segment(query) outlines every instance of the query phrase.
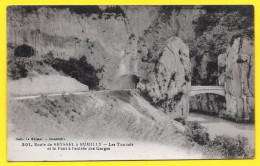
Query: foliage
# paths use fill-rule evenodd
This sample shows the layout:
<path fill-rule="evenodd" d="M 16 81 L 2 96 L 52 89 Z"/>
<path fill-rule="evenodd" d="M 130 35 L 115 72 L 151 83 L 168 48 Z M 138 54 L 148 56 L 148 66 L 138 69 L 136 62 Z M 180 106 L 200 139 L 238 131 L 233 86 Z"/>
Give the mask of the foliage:
<path fill-rule="evenodd" d="M 89 86 L 90 89 L 93 89 L 98 88 L 99 84 L 99 78 L 97 77 L 97 73 L 101 71 L 95 69 L 92 65 L 88 63 L 85 56 L 83 56 L 79 59 L 71 58 L 69 60 L 65 60 L 57 58 L 51 61 L 46 60 L 45 62 L 49 64 L 55 69 L 59 71 L 61 71 L 70 76 L 74 78 L 80 82 Z M 54 58 L 49 58 L 52 59 Z"/>
<path fill-rule="evenodd" d="M 192 141 L 190 142 L 195 142 L 199 144 L 200 145 L 205 145 L 209 143 L 210 139 L 209 138 L 209 134 L 205 131 L 207 130 L 196 121 L 194 122 L 186 122 L 187 127 L 185 133 L 186 137 L 187 135 L 188 140 Z"/>
<path fill-rule="evenodd" d="M 194 29 L 195 32 L 197 37 L 203 35 L 203 33 L 207 30 L 211 29 L 215 26 L 216 26 L 219 21 L 220 18 L 214 13 L 210 13 L 212 14 L 208 14 L 202 15 L 202 16 L 198 18 L 199 19 L 195 21 L 192 23 L 196 25 Z"/>
<path fill-rule="evenodd" d="M 171 17 L 172 16 L 172 12 L 175 8 L 179 10 L 180 8 L 181 7 L 173 6 L 172 6 L 165 5 L 161 6 L 159 13 L 162 14 L 161 21 L 162 19 L 162 22 L 166 23 Z"/>
<path fill-rule="evenodd" d="M 196 19 L 193 23 L 195 26 L 194 30 L 196 34 L 197 37 L 202 36 L 204 32 L 212 30 L 215 26 L 219 25 L 224 26 L 228 28 L 228 31 L 232 31 L 240 29 L 246 30 L 248 28 L 253 26 L 254 22 L 253 23 L 254 17 L 254 11 L 253 6 L 249 6 L 244 5 L 246 6 L 204 6 L 202 7 L 206 12 L 199 17 L 197 21 Z"/>
<path fill-rule="evenodd" d="M 228 136 L 224 135 L 215 136 L 215 138 L 211 140 L 205 128 L 195 121 L 193 122 L 188 122 L 181 118 L 174 119 L 186 126 L 186 130 L 184 134 L 186 135 L 189 141 L 198 143 L 202 148 L 203 154 L 208 158 L 213 158 L 230 159 L 249 158 L 253 158 L 254 156 L 254 150 L 249 146 L 248 139 L 245 137 L 239 135 L 235 137 Z"/>
<path fill-rule="evenodd" d="M 91 16 L 93 14 L 100 14 L 102 12 L 100 8 L 97 6 L 96 5 L 82 6 L 72 5 L 74 6 L 61 5 L 57 6 L 53 5 L 55 6 L 21 6 L 20 8 L 27 14 L 29 14 L 37 12 L 37 10 L 41 7 L 46 7 L 56 9 L 69 9 L 72 13 L 81 14 L 85 14 L 87 16 Z"/>
<path fill-rule="evenodd" d="M 98 6 L 94 5 L 90 6 L 68 6 L 69 10 L 74 13 L 79 14 L 85 14 L 87 16 L 91 16 L 93 14 L 101 14 L 102 11 L 101 10 Z"/>
<path fill-rule="evenodd" d="M 174 120 L 183 124 L 184 125 L 186 125 L 186 122 L 184 118 L 180 117 L 176 118 Z"/>
<path fill-rule="evenodd" d="M 207 146 L 204 151 L 204 154 L 213 157 L 216 155 L 222 158 L 229 159 L 248 158 L 253 158 L 254 150 L 250 148 L 249 144 L 248 143 L 248 139 L 239 135 L 240 136 L 235 137 L 225 136 L 226 135 L 222 135 L 220 136 L 216 136 Z"/>
<path fill-rule="evenodd" d="M 60 6 L 44 6 L 44 7 L 56 9 L 66 9 L 70 10 L 71 13 L 79 14 L 80 15 L 84 15 L 88 17 L 92 15 L 93 14 L 97 14 L 101 19 L 103 13 L 107 13 L 112 14 L 112 13 L 116 14 L 116 17 L 121 16 L 126 17 L 126 15 L 124 11 L 121 7 L 116 5 L 117 6 L 108 6 L 105 10 L 101 10 L 98 5 L 93 5 L 81 6 L 75 5 L 71 6 L 64 5 Z M 24 12 L 25 14 L 29 14 L 37 12 L 38 8 L 42 7 L 41 5 L 40 7 L 34 6 L 22 6 L 21 8 Z"/>
<path fill-rule="evenodd" d="M 27 77 L 30 71 L 34 67 L 35 63 L 35 61 L 33 57 L 31 56 L 35 55 L 35 50 L 31 47 L 25 44 L 19 46 L 15 48 L 11 43 L 8 43 L 7 48 L 8 46 L 8 53 L 11 50 L 15 51 L 13 53 L 13 54 L 8 55 L 7 60 L 7 66 L 8 64 L 7 70 L 7 74 L 8 78 L 10 78 L 14 80 Z"/>
<path fill-rule="evenodd" d="M 203 11 L 199 18 L 193 21 L 195 36 L 196 34 L 196 40 L 189 45 L 191 58 L 194 58 L 196 63 L 195 66 L 198 66 L 193 73 L 192 84 L 197 85 L 205 84 L 210 85 L 217 85 L 218 83 L 217 75 L 218 69 L 217 67 L 218 65 L 217 57 L 225 52 L 230 44 L 234 44 L 233 43 L 234 38 L 241 37 L 248 37 L 253 39 L 254 35 L 254 11 L 253 6 L 244 5 L 246 6 L 202 6 L 201 8 Z M 200 75 L 200 67 L 201 62 L 205 56 L 211 57 L 206 59 L 204 63 L 210 63 L 207 68 L 211 70 L 207 70 L 207 74 L 205 77 Z M 201 70 L 205 70 L 204 68 Z"/>
<path fill-rule="evenodd" d="M 124 11 L 121 7 L 116 5 L 117 6 L 110 6 L 106 8 L 103 12 L 106 13 L 115 13 L 116 15 L 116 17 L 121 16 L 126 17 L 126 15 Z"/>
<path fill-rule="evenodd" d="M 34 66 L 34 62 L 31 58 L 21 57 L 10 56 L 8 58 L 7 66 L 8 64 L 7 71 L 8 78 L 10 78 L 14 80 L 27 77 L 27 76 L 29 72 L 33 67 Z"/>

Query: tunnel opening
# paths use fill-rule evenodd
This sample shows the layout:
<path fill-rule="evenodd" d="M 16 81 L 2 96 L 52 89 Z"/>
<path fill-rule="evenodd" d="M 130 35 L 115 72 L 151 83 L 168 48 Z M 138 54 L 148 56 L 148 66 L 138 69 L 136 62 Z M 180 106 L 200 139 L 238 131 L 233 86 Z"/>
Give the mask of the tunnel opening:
<path fill-rule="evenodd" d="M 14 52 L 14 56 L 19 57 L 30 57 L 35 55 L 35 51 L 32 47 L 25 44 L 21 45 L 16 48 L 15 48 Z"/>
<path fill-rule="evenodd" d="M 127 75 L 123 75 L 118 78 L 115 85 L 116 89 L 121 89 L 119 90 L 126 89 L 136 89 L 137 84 L 138 84 L 140 79 L 137 75 L 133 74 L 125 74 Z"/>

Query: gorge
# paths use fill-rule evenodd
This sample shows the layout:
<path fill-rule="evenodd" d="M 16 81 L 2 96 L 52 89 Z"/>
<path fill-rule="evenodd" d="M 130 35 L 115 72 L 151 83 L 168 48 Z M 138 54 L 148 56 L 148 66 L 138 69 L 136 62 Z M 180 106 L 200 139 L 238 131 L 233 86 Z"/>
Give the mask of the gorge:
<path fill-rule="evenodd" d="M 239 7 L 231 6 L 222 7 L 214 6 L 141 6 L 137 7 L 131 6 L 86 6 L 85 8 L 64 6 L 32 7 L 13 7 L 8 10 L 8 64 L 17 66 L 18 70 L 11 67 L 8 70 L 8 76 L 15 79 L 29 75 L 56 75 L 62 72 L 76 78 L 84 76 L 76 76 L 58 67 L 59 60 L 79 59 L 84 56 L 88 65 L 93 67 L 93 72 L 89 78 L 95 77 L 98 89 L 138 88 L 141 92 L 150 102 L 159 107 L 166 113 L 174 117 L 185 115 L 190 111 L 185 107 L 188 103 L 188 90 L 190 85 L 211 86 L 219 86 L 226 87 L 226 94 L 225 98 L 212 94 L 200 94 L 190 98 L 190 109 L 196 111 L 228 118 L 237 121 L 254 121 L 254 72 L 253 25 L 252 6 L 243 6 Z M 30 46 L 36 55 L 32 57 L 15 57 L 11 55 L 22 45 Z M 18 63 L 29 58 L 28 62 L 22 65 Z M 87 83 L 78 79 L 82 83 Z M 224 100 L 230 104 L 225 104 Z"/>
<path fill-rule="evenodd" d="M 16 154 L 15 138 L 33 137 L 38 138 L 64 138 L 71 141 L 93 140 L 117 142 L 121 140 L 138 145 L 140 149 L 131 151 L 137 156 L 132 159 L 147 159 L 146 153 L 150 159 L 165 159 L 164 154 L 175 159 L 250 158 L 254 157 L 254 121 L 255 117 L 254 62 L 254 7 L 249 5 L 231 6 L 168 6 L 96 6 L 8 6 L 7 11 L 7 59 L 8 127 L 8 132 L 12 154 Z M 72 152 L 76 155 L 63 154 L 67 159 L 80 160 L 86 160 L 85 153 Z M 51 160 L 57 160 L 61 155 L 55 157 L 58 153 L 53 153 Z M 155 148 L 159 149 L 154 157 L 150 152 Z M 38 155 L 37 160 L 45 160 L 44 156 Z M 108 160 L 125 158 L 111 158 L 103 154 Z M 128 151 L 124 154 L 110 153 L 127 156 Z"/>

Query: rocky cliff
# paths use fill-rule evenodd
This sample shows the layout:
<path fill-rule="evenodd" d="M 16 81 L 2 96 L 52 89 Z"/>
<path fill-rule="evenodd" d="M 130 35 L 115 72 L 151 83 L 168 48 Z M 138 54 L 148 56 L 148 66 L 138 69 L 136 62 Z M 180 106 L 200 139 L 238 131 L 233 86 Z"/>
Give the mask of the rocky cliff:
<path fill-rule="evenodd" d="M 234 41 L 225 54 L 223 54 L 218 57 L 219 67 L 221 68 L 219 84 L 226 87 L 226 103 L 231 103 L 226 105 L 225 116 L 229 118 L 234 119 L 237 121 L 254 121 L 254 105 L 255 101 L 254 96 L 254 43 L 251 38 L 245 37 L 241 37 L 234 39 Z"/>
<path fill-rule="evenodd" d="M 148 78 L 142 79 L 138 86 L 144 96 L 152 103 L 162 108 L 164 112 L 169 114 L 175 117 L 187 116 L 188 111 L 189 99 L 190 77 L 190 67 L 189 50 L 187 46 L 178 38 L 174 37 L 169 39 L 166 46 L 160 55 L 159 60 L 153 63 L 149 63 L 147 65 L 153 64 L 155 69 L 148 71 Z M 144 62 L 143 62 L 142 66 L 144 66 L 148 63 Z"/>
<path fill-rule="evenodd" d="M 204 8 L 205 13 L 201 15 L 198 19 L 194 21 L 194 30 L 196 33 L 195 41 L 189 44 L 192 64 L 192 85 L 217 85 L 226 87 L 226 96 L 224 97 L 212 94 L 203 94 L 195 96 L 191 98 L 191 111 L 195 111 L 219 116 L 238 121 L 254 121 L 254 94 L 252 93 L 254 85 L 254 60 L 250 61 L 241 60 L 241 57 L 253 59 L 254 55 L 254 20 L 253 12 L 254 10 L 252 6 L 226 6 L 222 8 L 208 6 Z M 238 40 L 244 40 L 237 44 Z M 249 94 L 247 89 L 252 90 Z M 240 54 L 240 47 L 242 51 Z"/>
<path fill-rule="evenodd" d="M 195 35 L 192 28 L 192 21 L 198 17 L 201 12 L 198 10 L 193 10 L 171 6 L 142 6 L 138 7 L 132 6 L 95 6 L 82 8 L 72 7 L 46 7 L 12 7 L 8 8 L 8 39 L 9 77 L 15 79 L 22 77 L 42 75 L 68 75 L 77 79 L 86 76 L 80 72 L 85 68 L 74 66 L 87 65 L 94 67 L 90 71 L 96 71 L 96 75 L 99 79 L 98 88 L 105 89 L 116 89 L 133 88 L 138 87 L 143 95 L 155 105 L 161 108 L 167 113 L 178 112 L 175 116 L 182 116 L 187 114 L 188 96 L 188 89 L 191 80 L 190 69 L 189 50 L 187 46 L 183 41 L 191 41 Z M 18 57 L 14 56 L 17 47 L 22 45 L 30 46 L 35 52 L 35 56 L 25 57 Z M 86 84 L 91 88 L 96 88 L 83 79 L 78 79 L 81 82 Z M 87 64 L 83 64 L 76 59 L 80 60 L 83 56 L 86 60 Z M 65 68 L 78 72 L 74 74 Z M 17 71 L 23 74 L 16 76 Z M 12 68 L 18 68 L 15 72 Z M 18 63 L 22 61 L 27 63 Z M 89 74 L 93 76 L 93 72 Z"/>

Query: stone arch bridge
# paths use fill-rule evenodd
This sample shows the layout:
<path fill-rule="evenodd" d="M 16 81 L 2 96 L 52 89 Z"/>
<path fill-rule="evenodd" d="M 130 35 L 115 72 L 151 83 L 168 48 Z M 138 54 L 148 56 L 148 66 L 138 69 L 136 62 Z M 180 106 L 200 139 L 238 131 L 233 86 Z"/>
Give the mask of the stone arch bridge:
<path fill-rule="evenodd" d="M 190 97 L 198 94 L 209 93 L 217 94 L 223 96 L 225 96 L 225 88 L 221 86 L 191 86 L 190 88 L 189 95 Z"/>
<path fill-rule="evenodd" d="M 225 91 L 225 87 L 223 86 L 190 86 L 189 93 L 189 97 L 195 96 L 195 95 L 207 93 L 211 93 L 223 96 L 225 97 L 226 92 Z M 139 78 L 137 74 L 133 73 L 135 74 L 130 74 L 122 75 L 118 78 L 118 82 L 116 83 L 117 87 L 117 88 L 122 89 L 134 89 L 136 88 L 136 84 L 139 82 Z"/>
<path fill-rule="evenodd" d="M 190 97 L 200 94 L 204 94 L 208 93 L 220 95 L 225 97 L 226 95 L 226 90 L 224 86 L 190 86 L 189 92 L 188 101 L 189 102 Z M 186 106 L 187 108 L 188 111 L 190 106 L 189 104 Z"/>

